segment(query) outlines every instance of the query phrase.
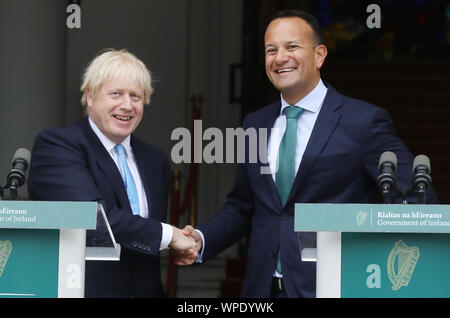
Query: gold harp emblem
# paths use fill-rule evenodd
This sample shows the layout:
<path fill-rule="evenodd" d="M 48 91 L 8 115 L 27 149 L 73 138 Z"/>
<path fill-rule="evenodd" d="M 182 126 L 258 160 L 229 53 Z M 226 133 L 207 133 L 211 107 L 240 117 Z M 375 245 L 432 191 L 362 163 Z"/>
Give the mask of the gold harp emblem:
<path fill-rule="evenodd" d="M 420 255 L 419 247 L 414 246 L 409 248 L 402 240 L 398 240 L 395 244 L 389 255 L 387 265 L 387 269 L 389 278 L 392 284 L 392 290 L 399 290 L 403 286 L 407 286 L 409 283 Z"/>
<path fill-rule="evenodd" d="M 0 276 L 1 278 L 4 269 L 8 260 L 12 249 L 12 245 L 11 241 L 7 240 L 8 241 L 0 241 Z"/>

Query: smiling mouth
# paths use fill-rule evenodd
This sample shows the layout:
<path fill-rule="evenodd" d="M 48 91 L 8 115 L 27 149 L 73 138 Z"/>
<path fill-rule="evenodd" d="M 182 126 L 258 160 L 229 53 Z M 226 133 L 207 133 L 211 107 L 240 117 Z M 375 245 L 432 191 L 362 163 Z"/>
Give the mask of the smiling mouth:
<path fill-rule="evenodd" d="M 277 70 L 276 69 L 276 73 L 279 74 L 290 72 L 294 71 L 297 69 L 295 68 L 285 68 Z"/>
<path fill-rule="evenodd" d="M 128 117 L 126 116 L 114 115 L 112 116 L 118 120 L 123 121 L 129 121 L 133 118 L 129 116 Z"/>

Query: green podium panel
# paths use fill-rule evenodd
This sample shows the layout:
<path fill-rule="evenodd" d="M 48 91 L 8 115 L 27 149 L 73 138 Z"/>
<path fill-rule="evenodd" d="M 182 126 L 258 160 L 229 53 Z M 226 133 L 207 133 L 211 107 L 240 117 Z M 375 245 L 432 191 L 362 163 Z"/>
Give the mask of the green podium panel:
<path fill-rule="evenodd" d="M 0 296 L 5 297 L 25 297 L 54 298 L 58 297 L 58 274 L 59 252 L 59 230 L 26 230 L 2 229 L 0 232 Z"/>
<path fill-rule="evenodd" d="M 296 204 L 294 230 L 304 232 L 317 231 L 317 246 L 302 246 L 302 253 L 313 255 L 317 263 L 317 297 L 385 298 L 437 298 L 450 297 L 450 205 L 379 204 Z"/>
<path fill-rule="evenodd" d="M 450 296 L 450 235 L 440 234 L 394 233 L 342 233 L 342 246 L 341 297 L 362 298 L 441 298 Z"/>

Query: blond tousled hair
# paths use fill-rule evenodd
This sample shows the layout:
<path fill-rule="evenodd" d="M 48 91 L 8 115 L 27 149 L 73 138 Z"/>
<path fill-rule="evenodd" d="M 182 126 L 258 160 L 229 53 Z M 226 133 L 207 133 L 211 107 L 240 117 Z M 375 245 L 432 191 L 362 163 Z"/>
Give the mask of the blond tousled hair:
<path fill-rule="evenodd" d="M 80 89 L 83 94 L 81 101 L 82 105 L 87 106 L 87 90 L 89 90 L 93 98 L 100 88 L 106 81 L 117 78 L 121 78 L 124 76 L 130 76 L 136 80 L 141 86 L 144 91 L 144 103 L 149 104 L 151 96 L 153 92 L 152 81 L 152 74 L 141 60 L 139 60 L 136 56 L 125 49 L 120 50 L 108 49 L 107 50 L 95 57 L 88 65 L 82 77 L 82 84 Z"/>

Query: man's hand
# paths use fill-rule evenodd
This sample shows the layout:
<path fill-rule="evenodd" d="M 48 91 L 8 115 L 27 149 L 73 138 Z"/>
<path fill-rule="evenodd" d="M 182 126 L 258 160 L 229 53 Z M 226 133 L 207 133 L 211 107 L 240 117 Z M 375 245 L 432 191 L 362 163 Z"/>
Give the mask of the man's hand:
<path fill-rule="evenodd" d="M 190 237 L 190 233 L 186 231 L 180 229 L 174 226 L 172 226 L 173 230 L 173 234 L 171 242 L 169 244 L 169 248 L 174 250 L 186 252 L 193 253 L 196 251 L 196 243 L 194 239 L 195 238 Z"/>
<path fill-rule="evenodd" d="M 173 254 L 176 258 L 175 263 L 177 265 L 190 265 L 194 263 L 198 256 L 198 252 L 200 251 L 202 246 L 202 242 L 200 234 L 191 226 L 187 224 L 183 230 L 179 230 L 182 234 L 193 240 L 196 243 L 194 249 L 184 250 L 172 250 Z"/>

